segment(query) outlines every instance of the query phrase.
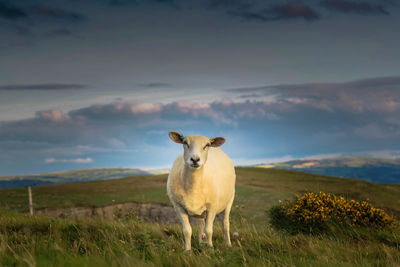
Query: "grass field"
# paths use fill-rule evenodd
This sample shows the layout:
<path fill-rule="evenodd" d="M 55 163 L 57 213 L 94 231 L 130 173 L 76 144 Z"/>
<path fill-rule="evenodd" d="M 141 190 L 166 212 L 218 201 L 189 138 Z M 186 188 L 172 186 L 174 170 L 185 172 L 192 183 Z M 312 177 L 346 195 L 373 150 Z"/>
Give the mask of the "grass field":
<path fill-rule="evenodd" d="M 358 228 L 337 231 L 334 235 L 323 235 L 313 236 L 301 234 L 291 235 L 271 229 L 267 224 L 262 227 L 257 228 L 247 221 L 232 220 L 232 231 L 239 232 L 239 237 L 230 248 L 225 246 L 220 224 L 216 225 L 214 231 L 214 250 L 198 244 L 196 238 L 192 238 L 192 253 L 183 252 L 183 240 L 180 227 L 176 225 L 163 225 L 144 223 L 134 219 L 118 221 L 103 221 L 88 219 L 65 219 L 42 217 L 36 217 L 8 212 L 0 212 L 0 266 L 7 266 L 364 266 L 400 266 L 400 231 L 382 230 L 374 230 Z"/>
<path fill-rule="evenodd" d="M 369 199 L 375 206 L 384 208 L 400 218 L 400 185 L 390 185 L 376 184 L 354 179 L 343 179 L 277 169 L 245 168 L 237 168 L 237 186 L 236 197 L 232 214 L 232 231 L 239 231 L 239 240 L 234 243 L 232 248 L 225 247 L 220 226 L 216 225 L 215 236 L 215 249 L 211 250 L 197 245 L 197 239 L 193 239 L 194 248 L 192 253 L 183 253 L 183 240 L 179 226 L 175 225 L 170 226 L 144 223 L 134 219 L 115 221 L 102 221 L 90 219 L 64 219 L 41 217 L 33 217 L 6 210 L 27 211 L 27 190 L 23 188 L 0 190 L 0 233 L 0 265 L 55 266 L 119 266 L 226 266 L 230 265 L 269 266 L 400 266 L 400 232 L 396 230 L 377 230 L 366 228 L 340 229 L 333 235 L 310 236 L 301 234 L 291 235 L 272 229 L 269 225 L 266 210 L 281 200 L 290 199 L 307 191 L 321 191 L 343 195 L 348 198 L 359 200 Z M 136 176 L 122 179 L 47 186 L 39 186 L 32 189 L 36 208 L 84 205 L 103 205 L 133 201 L 144 202 L 169 203 L 165 190 L 166 174 L 156 176 Z"/>
<path fill-rule="evenodd" d="M 337 178 L 292 171 L 276 169 L 248 168 L 236 168 L 237 176 L 236 196 L 234 204 L 242 207 L 243 214 L 247 219 L 252 220 L 256 223 L 267 220 L 265 211 L 273 205 L 277 205 L 281 201 L 292 198 L 296 195 L 309 191 L 317 192 L 322 191 L 330 193 L 341 194 L 348 198 L 359 200 L 370 199 L 371 203 L 378 207 L 385 208 L 392 213 L 400 217 L 400 185 L 387 185 L 370 183 L 362 180 Z M 141 202 L 170 203 L 166 194 L 166 183 L 167 175 L 159 175 L 155 176 L 136 176 L 120 179 L 96 181 L 59 185 L 37 186 L 32 189 L 35 208 L 81 206 L 101 206 L 111 204 L 129 202 Z M 28 212 L 27 199 L 27 192 L 26 188 L 0 190 L 0 209 L 16 210 L 22 212 Z M 237 209 L 233 208 L 234 217 Z"/>

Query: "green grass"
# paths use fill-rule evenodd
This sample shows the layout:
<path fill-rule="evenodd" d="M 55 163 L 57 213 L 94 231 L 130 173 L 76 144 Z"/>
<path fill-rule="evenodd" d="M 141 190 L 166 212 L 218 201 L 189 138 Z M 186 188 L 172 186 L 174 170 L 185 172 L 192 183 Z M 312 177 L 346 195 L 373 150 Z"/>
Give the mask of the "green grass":
<path fill-rule="evenodd" d="M 335 178 L 331 177 L 278 169 L 246 168 L 236 168 L 237 177 L 236 196 L 232 212 L 234 217 L 238 214 L 236 206 L 244 206 L 242 213 L 245 218 L 258 222 L 267 220 L 267 216 L 264 211 L 284 200 L 293 198 L 296 194 L 300 195 L 308 191 L 332 193 L 342 195 L 350 199 L 361 200 L 369 199 L 372 204 L 379 208 L 385 208 L 388 212 L 400 217 L 400 185 L 389 185 L 370 183 L 362 180 L 354 179 Z M 132 202 L 149 202 L 169 204 L 170 203 L 166 194 L 166 185 L 167 175 L 159 175 L 155 176 L 133 176 L 128 178 L 46 186 L 38 186 L 33 188 L 34 208 L 80 206 L 100 206 L 117 203 Z M 6 209 L 27 212 L 27 191 L 25 187 L 16 189 L 6 189 L 0 190 L 0 209 Z"/>
<path fill-rule="evenodd" d="M 147 202 L 168 203 L 165 186 L 166 176 L 161 176 L 134 176 L 127 178 L 117 179 L 66 184 L 60 185 L 38 186 L 33 188 L 32 191 L 35 208 L 81 206 L 100 206 L 115 203 L 120 203 L 133 201 L 138 202 Z M 0 209 L 6 209 L 15 210 L 23 212 L 27 211 L 27 188 L 18 188 L 16 189 L 6 189 L 0 190 Z"/>
<path fill-rule="evenodd" d="M 325 235 L 313 236 L 300 234 L 290 235 L 273 230 L 266 224 L 261 228 L 254 227 L 246 220 L 240 222 L 233 219 L 232 230 L 239 232 L 239 239 L 233 242 L 232 248 L 225 247 L 220 225 L 215 225 L 213 250 L 198 244 L 196 238 L 192 237 L 193 251 L 189 253 L 183 251 L 183 240 L 180 227 L 176 225 L 168 226 L 144 223 L 134 219 L 118 221 L 98 221 L 87 219 L 80 220 L 36 217 L 9 212 L 0 212 L 0 266 L 7 266 L 396 266 L 400 264 L 400 231 L 377 230 L 372 233 L 362 228 L 339 232 L 334 235 Z"/>
<path fill-rule="evenodd" d="M 349 199 L 354 199 L 359 201 L 369 199 L 374 206 L 381 208 L 385 208 L 388 212 L 400 217 L 400 185 L 389 185 L 370 183 L 362 180 L 354 179 L 336 178 L 306 173 L 275 169 L 247 168 L 237 168 L 237 190 L 235 204 L 244 205 L 243 213 L 246 218 L 251 218 L 263 220 L 267 219 L 266 214 L 259 211 L 264 211 L 275 205 L 279 204 L 279 200 L 283 201 L 310 191 L 316 192 L 320 191 L 342 195 Z"/>
<path fill-rule="evenodd" d="M 231 221 L 231 232 L 239 231 L 239 240 L 234 242 L 232 248 L 227 248 L 224 243 L 220 224 L 215 224 L 215 250 L 212 250 L 198 245 L 197 240 L 193 237 L 193 253 L 183 253 L 183 239 L 179 225 L 168 226 L 144 223 L 134 219 L 118 221 L 105 221 L 89 219 L 63 219 L 43 217 L 32 217 L 17 212 L 27 212 L 27 192 L 25 188 L 0 190 L 0 222 L 0 266 L 177 266 L 366 266 L 393 266 L 400 265 L 400 232 L 396 230 L 374 230 L 363 228 L 340 229 L 332 234 L 314 236 L 301 234 L 291 235 L 271 228 L 266 210 L 284 200 L 309 191 L 333 193 L 357 200 L 369 199 L 374 206 L 386 209 L 399 217 L 400 213 L 400 185 L 375 184 L 355 179 L 343 179 L 277 169 L 237 168 L 237 189 Z M 135 176 L 121 179 L 48 186 L 38 186 L 33 188 L 34 208 L 77 206 L 77 205 L 98 206 L 132 201 L 141 202 L 170 203 L 165 193 L 167 174 L 156 176 Z"/>

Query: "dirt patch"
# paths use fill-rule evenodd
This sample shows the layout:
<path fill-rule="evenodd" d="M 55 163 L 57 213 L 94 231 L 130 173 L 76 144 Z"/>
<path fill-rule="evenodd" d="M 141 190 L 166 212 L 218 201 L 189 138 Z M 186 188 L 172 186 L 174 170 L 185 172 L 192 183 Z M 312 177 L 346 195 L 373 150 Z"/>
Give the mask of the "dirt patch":
<path fill-rule="evenodd" d="M 81 206 L 57 208 L 47 208 L 35 210 L 35 215 L 43 215 L 52 217 L 69 218 L 92 218 L 108 220 L 114 220 L 129 217 L 137 217 L 145 221 L 150 222 L 172 224 L 180 223 L 173 207 L 155 203 L 140 203 L 130 202 L 128 203 L 123 203 L 99 207 Z M 222 220 L 222 215 L 221 214 L 217 215 L 217 220 Z"/>

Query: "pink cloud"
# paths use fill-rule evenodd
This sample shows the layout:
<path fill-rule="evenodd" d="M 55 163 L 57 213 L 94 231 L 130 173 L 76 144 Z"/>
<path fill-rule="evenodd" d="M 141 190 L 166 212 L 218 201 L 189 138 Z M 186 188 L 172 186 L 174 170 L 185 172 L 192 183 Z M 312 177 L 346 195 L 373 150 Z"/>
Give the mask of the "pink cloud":
<path fill-rule="evenodd" d="M 68 114 L 64 114 L 61 110 L 57 109 L 51 109 L 53 110 L 40 111 L 36 112 L 36 115 L 40 118 L 54 122 L 61 122 L 70 121 L 71 119 L 71 118 Z"/>
<path fill-rule="evenodd" d="M 55 159 L 54 157 L 50 157 L 45 159 L 45 163 L 50 164 L 59 162 L 64 163 L 72 163 L 85 164 L 94 162 L 92 158 L 89 157 L 85 158 L 66 159 Z"/>
<path fill-rule="evenodd" d="M 160 112 L 162 109 L 162 104 L 158 103 L 132 103 L 131 105 L 130 103 L 130 108 L 131 112 L 135 114 L 146 113 Z"/>

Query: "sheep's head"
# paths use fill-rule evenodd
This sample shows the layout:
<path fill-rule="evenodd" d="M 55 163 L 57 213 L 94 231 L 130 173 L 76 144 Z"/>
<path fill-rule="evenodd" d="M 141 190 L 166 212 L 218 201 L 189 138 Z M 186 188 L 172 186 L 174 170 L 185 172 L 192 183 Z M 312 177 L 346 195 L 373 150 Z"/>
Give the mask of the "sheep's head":
<path fill-rule="evenodd" d="M 180 144 L 183 144 L 184 154 L 183 154 L 185 165 L 190 168 L 197 169 L 201 168 L 207 162 L 208 152 L 210 147 L 219 147 L 225 142 L 225 138 L 221 137 L 216 137 L 210 139 L 206 137 L 197 135 L 185 136 L 177 132 L 169 132 L 169 136 L 171 139 L 173 141 Z"/>

